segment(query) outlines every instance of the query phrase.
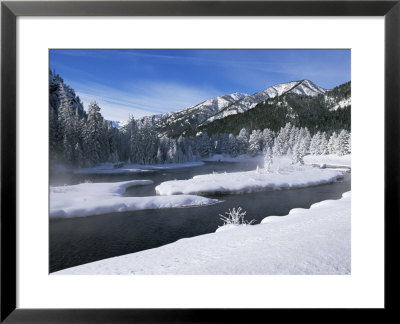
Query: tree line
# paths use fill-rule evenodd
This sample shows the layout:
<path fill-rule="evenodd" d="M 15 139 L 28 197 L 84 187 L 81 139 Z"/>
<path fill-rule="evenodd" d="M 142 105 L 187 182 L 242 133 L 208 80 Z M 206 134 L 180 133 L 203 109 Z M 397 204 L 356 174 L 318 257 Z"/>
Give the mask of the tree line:
<path fill-rule="evenodd" d="M 124 127 L 117 129 L 101 115 L 101 107 L 95 102 L 90 103 L 86 113 L 79 98 L 71 88 L 65 85 L 63 79 L 50 70 L 50 96 L 49 141 L 50 161 L 51 165 L 60 164 L 75 167 L 90 167 L 106 162 L 124 162 L 138 164 L 181 163 L 209 157 L 215 154 L 225 154 L 235 157 L 242 154 L 248 154 L 252 156 L 267 153 L 276 156 L 289 154 L 300 157 L 308 153 L 315 154 L 334 154 L 343 155 L 351 152 L 349 131 L 345 129 L 330 132 L 320 131 L 312 132 L 306 127 L 299 127 L 289 122 L 283 127 L 275 131 L 269 128 L 249 130 L 243 127 L 236 136 L 231 132 L 222 132 L 209 135 L 208 132 L 200 132 L 193 136 L 180 136 L 176 138 L 169 138 L 159 134 L 153 122 L 147 118 L 136 120 L 132 115 Z"/>

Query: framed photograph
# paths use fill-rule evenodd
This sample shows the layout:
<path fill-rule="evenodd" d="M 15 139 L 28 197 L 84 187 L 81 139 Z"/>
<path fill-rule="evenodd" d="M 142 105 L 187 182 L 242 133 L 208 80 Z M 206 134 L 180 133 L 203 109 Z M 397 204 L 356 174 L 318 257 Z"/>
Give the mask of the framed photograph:
<path fill-rule="evenodd" d="M 400 4 L 396 1 L 131 1 L 120 2 L 6 1 L 2 2 L 1 129 L 2 182 L 1 217 L 1 321 L 13 322 L 232 322 L 239 315 L 250 316 L 273 309 L 358 309 L 395 310 L 391 295 L 398 282 L 392 262 L 398 250 L 399 80 L 399 27 Z"/>

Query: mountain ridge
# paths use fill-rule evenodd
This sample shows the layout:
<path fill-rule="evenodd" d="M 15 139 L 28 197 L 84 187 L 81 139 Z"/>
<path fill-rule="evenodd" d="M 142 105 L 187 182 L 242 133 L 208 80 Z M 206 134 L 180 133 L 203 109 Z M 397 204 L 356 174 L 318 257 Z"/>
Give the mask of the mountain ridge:
<path fill-rule="evenodd" d="M 259 103 L 271 98 L 274 98 L 281 95 L 292 92 L 296 94 L 304 94 L 313 96 L 327 92 L 326 90 L 316 85 L 309 80 L 303 79 L 304 80 L 285 82 L 287 83 L 280 83 L 257 92 L 242 99 L 235 103 L 231 106 L 227 107 L 223 110 L 224 114 L 221 116 L 214 116 L 207 122 L 211 122 L 217 119 L 223 118 L 229 115 L 240 113 L 244 112 L 255 107 Z M 301 86 L 305 83 L 301 90 L 297 89 L 297 87 Z M 309 89 L 309 91 L 305 91 L 304 87 Z M 229 109 L 230 109 L 228 114 L 224 113 Z M 204 123 L 200 124 L 204 126 Z M 243 104 L 244 100 L 246 102 Z"/>
<path fill-rule="evenodd" d="M 282 96 L 291 93 L 299 95 L 310 96 L 314 97 L 319 95 L 323 95 L 329 91 L 319 86 L 307 79 L 299 80 L 276 84 L 265 89 L 250 95 L 237 92 L 208 99 L 196 105 L 192 106 L 173 112 L 143 117 L 142 120 L 149 120 L 153 122 L 159 132 L 163 135 L 174 137 L 191 133 L 194 128 L 202 127 L 219 119 L 225 118 L 229 116 L 243 113 L 253 108 L 259 104 L 269 99 Z"/>

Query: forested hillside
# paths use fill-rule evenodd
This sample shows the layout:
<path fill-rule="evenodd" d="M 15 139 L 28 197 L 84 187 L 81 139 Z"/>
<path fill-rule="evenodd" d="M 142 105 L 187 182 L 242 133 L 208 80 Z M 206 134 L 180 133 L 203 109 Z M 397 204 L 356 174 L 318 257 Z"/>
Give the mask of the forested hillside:
<path fill-rule="evenodd" d="M 347 105 L 339 109 L 333 109 L 337 104 L 345 99 L 350 99 L 350 82 L 349 82 L 326 92 L 324 95 L 310 96 L 299 95 L 291 93 L 270 99 L 241 114 L 232 115 L 224 118 L 213 121 L 212 123 L 201 126 L 197 129 L 190 132 L 191 135 L 198 131 L 207 132 L 209 135 L 227 132 L 238 134 L 241 129 L 245 128 L 250 131 L 257 129 L 261 129 L 268 128 L 274 131 L 278 131 L 282 127 L 289 122 L 298 127 L 307 127 L 313 135 L 318 131 L 330 133 L 336 130 L 343 129 L 350 130 L 351 126 L 351 104 Z"/>

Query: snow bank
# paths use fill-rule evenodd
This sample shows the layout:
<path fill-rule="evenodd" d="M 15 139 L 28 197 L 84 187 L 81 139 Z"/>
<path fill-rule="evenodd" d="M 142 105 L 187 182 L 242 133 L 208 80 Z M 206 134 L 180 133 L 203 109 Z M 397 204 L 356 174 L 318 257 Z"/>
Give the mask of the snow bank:
<path fill-rule="evenodd" d="M 237 229 L 239 227 L 247 226 L 251 226 L 253 225 L 245 224 L 228 224 L 221 226 L 217 228 L 216 232 L 219 232 L 229 230 Z"/>
<path fill-rule="evenodd" d="M 328 200 L 312 205 L 310 209 L 292 209 L 288 216 L 278 217 L 267 217 L 262 224 L 249 226 L 239 226 L 234 229 L 185 239 L 157 248 L 103 260 L 59 271 L 53 274 L 121 274 L 125 275 L 132 274 L 192 274 L 196 275 L 203 274 L 213 275 L 230 274 L 257 274 L 261 275 L 284 274 L 350 274 L 351 264 L 351 245 L 350 226 L 351 196 L 350 192 L 345 194 L 338 200 Z"/>
<path fill-rule="evenodd" d="M 351 154 L 342 156 L 334 155 L 308 155 L 304 157 L 304 160 L 305 164 L 314 164 L 316 165 L 325 164 L 328 166 L 351 167 Z"/>
<path fill-rule="evenodd" d="M 204 158 L 200 159 L 203 161 L 210 162 L 262 162 L 263 164 L 263 156 L 259 155 L 254 157 L 252 157 L 246 154 L 240 155 L 236 157 L 231 157 L 230 155 L 220 154 L 214 154 L 214 155 L 208 158 Z"/>
<path fill-rule="evenodd" d="M 169 197 L 152 196 L 146 197 L 125 197 L 121 196 L 127 188 L 134 186 L 152 184 L 152 180 L 135 180 L 115 183 L 84 183 L 76 185 L 56 187 L 50 187 L 50 218 L 57 218 L 82 217 L 115 212 L 119 212 L 149 209 L 168 208 L 206 205 L 216 203 L 217 200 L 191 195 L 181 195 Z"/>
<path fill-rule="evenodd" d="M 188 180 L 179 180 L 167 181 L 162 183 L 156 187 L 156 192 L 161 195 L 187 194 L 216 193 L 229 193 L 234 192 L 238 193 L 259 191 L 270 189 L 276 190 L 283 189 L 304 187 L 333 182 L 343 177 L 343 173 L 335 170 L 325 170 L 305 166 L 299 167 L 292 170 L 281 171 L 278 173 L 266 173 L 264 170 L 229 173 L 225 173 L 202 175 L 196 176 Z"/>
<path fill-rule="evenodd" d="M 120 168 L 114 168 L 114 164 L 108 163 L 102 164 L 96 167 L 90 168 L 73 169 L 72 173 L 95 174 L 112 174 L 135 173 L 146 172 L 154 170 L 161 170 L 182 168 L 193 167 L 204 165 L 204 162 L 198 161 L 200 162 L 171 163 L 169 164 L 139 165 L 141 164 L 126 164 Z"/>

